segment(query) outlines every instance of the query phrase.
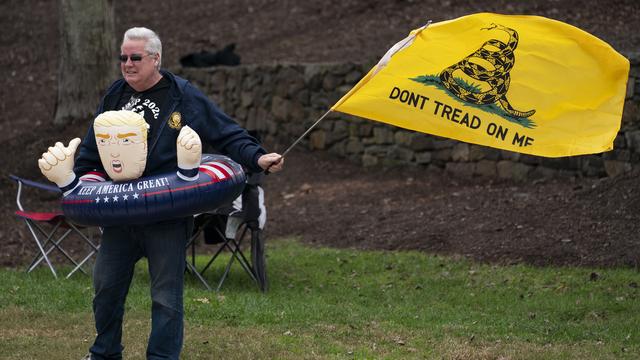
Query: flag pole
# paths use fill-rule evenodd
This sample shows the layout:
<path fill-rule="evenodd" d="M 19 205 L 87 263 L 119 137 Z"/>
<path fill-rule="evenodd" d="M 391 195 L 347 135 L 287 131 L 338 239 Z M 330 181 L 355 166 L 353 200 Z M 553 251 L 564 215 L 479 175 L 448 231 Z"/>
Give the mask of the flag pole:
<path fill-rule="evenodd" d="M 294 147 L 316 126 L 333 110 L 331 109 L 330 109 L 325 113 L 298 138 L 281 154 L 281 157 L 283 157 Z"/>
<path fill-rule="evenodd" d="M 290 150 L 294 147 L 312 130 L 331 112 L 332 112 L 332 109 L 330 109 L 325 113 L 313 124 L 284 151 L 281 155 L 279 160 L 271 164 L 264 172 L 267 174 L 269 173 L 269 168 L 274 165 L 278 163 Z"/>

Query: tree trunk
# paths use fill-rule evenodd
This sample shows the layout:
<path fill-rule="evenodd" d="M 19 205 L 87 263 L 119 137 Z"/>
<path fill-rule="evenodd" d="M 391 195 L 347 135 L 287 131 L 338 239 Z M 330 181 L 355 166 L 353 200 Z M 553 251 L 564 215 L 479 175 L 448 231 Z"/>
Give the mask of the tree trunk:
<path fill-rule="evenodd" d="M 59 0 L 59 18 L 60 58 L 59 62 L 57 99 L 54 120 L 54 125 L 65 126 L 79 120 L 85 121 L 92 118 L 99 102 L 107 87 L 117 74 L 115 31 L 114 21 L 113 0 Z"/>

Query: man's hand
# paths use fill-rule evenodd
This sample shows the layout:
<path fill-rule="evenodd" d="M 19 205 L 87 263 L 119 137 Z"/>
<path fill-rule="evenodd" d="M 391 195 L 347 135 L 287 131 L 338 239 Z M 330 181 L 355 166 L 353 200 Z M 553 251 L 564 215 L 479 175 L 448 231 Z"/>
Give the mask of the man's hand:
<path fill-rule="evenodd" d="M 202 149 L 201 140 L 199 136 L 194 130 L 187 126 L 183 126 L 179 134 L 177 140 L 177 157 L 178 167 L 182 169 L 193 169 L 199 167 L 201 161 Z"/>
<path fill-rule="evenodd" d="M 61 188 L 70 184 L 74 181 L 75 175 L 73 171 L 74 161 L 74 156 L 77 148 L 81 142 L 80 138 L 75 138 L 69 142 L 69 144 L 66 148 L 61 142 L 57 142 L 54 147 L 49 147 L 47 152 L 42 154 L 42 158 L 38 160 L 39 167 L 43 175 L 50 181 L 54 183 Z"/>
<path fill-rule="evenodd" d="M 281 171 L 283 168 L 284 162 L 284 158 L 280 154 L 274 153 L 270 153 L 261 156 L 258 160 L 258 165 L 264 170 L 269 173 L 273 173 Z"/>

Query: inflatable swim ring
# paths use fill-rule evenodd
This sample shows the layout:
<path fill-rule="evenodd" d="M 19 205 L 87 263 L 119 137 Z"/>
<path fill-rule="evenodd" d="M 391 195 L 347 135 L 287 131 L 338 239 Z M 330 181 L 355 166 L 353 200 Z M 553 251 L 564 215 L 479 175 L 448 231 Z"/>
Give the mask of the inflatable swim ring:
<path fill-rule="evenodd" d="M 65 194 L 62 200 L 62 210 L 70 220 L 81 225 L 108 226 L 146 224 L 176 218 L 189 216 L 213 210 L 231 202 L 241 194 L 245 185 L 246 177 L 242 167 L 227 157 L 221 155 L 203 154 L 197 177 L 188 178 L 178 172 L 139 178 L 134 180 L 118 182 L 108 181 L 82 181 L 74 188 Z"/>

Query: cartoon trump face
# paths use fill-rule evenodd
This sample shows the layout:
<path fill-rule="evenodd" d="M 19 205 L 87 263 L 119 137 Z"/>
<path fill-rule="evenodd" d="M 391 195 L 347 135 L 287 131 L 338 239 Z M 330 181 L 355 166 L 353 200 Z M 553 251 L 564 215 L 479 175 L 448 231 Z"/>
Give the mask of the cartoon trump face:
<path fill-rule="evenodd" d="M 101 161 L 106 172 L 113 181 L 122 181 L 135 179 L 141 176 L 146 166 L 147 150 L 147 134 L 149 126 L 141 115 L 131 111 L 122 110 L 118 111 L 108 111 L 101 114 L 94 120 L 94 131 L 98 150 Z"/>

